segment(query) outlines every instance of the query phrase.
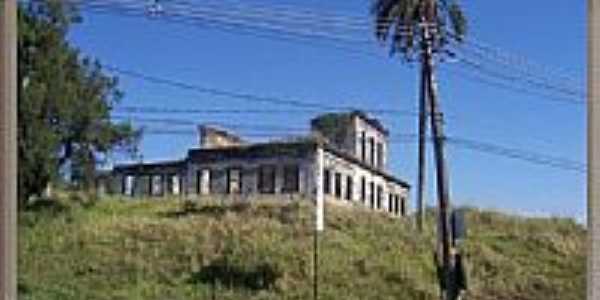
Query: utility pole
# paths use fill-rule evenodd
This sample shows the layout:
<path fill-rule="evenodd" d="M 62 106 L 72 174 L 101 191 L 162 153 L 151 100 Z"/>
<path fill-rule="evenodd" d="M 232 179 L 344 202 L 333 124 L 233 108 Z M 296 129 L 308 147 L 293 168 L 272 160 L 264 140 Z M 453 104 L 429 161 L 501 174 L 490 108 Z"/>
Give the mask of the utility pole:
<path fill-rule="evenodd" d="M 17 5 L 16 0 L 0 0 L 0 140 L 0 265 L 0 300 L 11 300 L 17 297 L 16 289 L 17 285 L 16 276 L 17 267 L 16 262 L 16 240 L 17 190 L 17 67 Z"/>
<path fill-rule="evenodd" d="M 600 3 L 596 0 L 588 0 L 588 115 L 588 137 L 588 163 L 587 200 L 588 204 L 587 219 L 587 230 L 588 235 L 587 246 L 587 300 L 593 300 L 600 299 L 600 93 L 599 86 L 595 86 L 600 78 Z"/>
<path fill-rule="evenodd" d="M 423 63 L 421 66 L 420 82 L 419 109 L 418 132 L 418 170 L 417 193 L 417 209 L 416 222 L 418 231 L 422 232 L 424 225 L 424 193 L 426 165 L 426 142 L 427 120 L 427 98 L 428 96 L 426 79 L 427 75 L 425 66 Z"/>
<path fill-rule="evenodd" d="M 439 233 L 438 258 L 441 251 L 441 262 L 437 262 L 441 270 L 440 286 L 441 286 L 443 300 L 455 300 L 459 298 L 459 288 L 456 281 L 456 277 L 454 259 L 455 254 L 451 252 L 451 235 L 449 215 L 450 206 L 449 191 L 449 181 L 444 149 L 445 138 L 443 128 L 443 117 L 438 100 L 437 87 L 434 75 L 433 48 L 434 44 L 434 35 L 431 31 L 431 24 L 435 23 L 428 20 L 436 20 L 434 13 L 428 13 L 427 22 L 422 25 L 422 64 L 426 81 L 429 108 L 435 160 L 436 172 L 437 190 L 439 213 Z M 432 12 L 435 11 L 435 4 L 431 4 L 431 7 L 424 8 Z"/>

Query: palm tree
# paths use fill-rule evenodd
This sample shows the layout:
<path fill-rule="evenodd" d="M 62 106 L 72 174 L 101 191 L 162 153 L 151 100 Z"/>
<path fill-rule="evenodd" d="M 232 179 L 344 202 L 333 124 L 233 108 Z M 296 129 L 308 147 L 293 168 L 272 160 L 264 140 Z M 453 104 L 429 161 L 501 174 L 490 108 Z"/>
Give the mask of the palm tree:
<path fill-rule="evenodd" d="M 450 204 L 449 197 L 448 177 L 444 155 L 444 140 L 442 115 L 437 98 L 437 87 L 434 74 L 434 56 L 447 54 L 446 47 L 451 39 L 461 43 L 467 31 L 467 22 L 460 5 L 454 0 L 375 0 L 371 9 L 375 22 L 375 35 L 378 41 L 385 45 L 389 45 L 391 56 L 399 54 L 407 61 L 413 61 L 417 56 L 420 60 L 421 66 L 421 77 L 419 109 L 419 159 L 417 202 L 417 226 L 421 231 L 423 226 L 423 192 L 425 175 L 425 143 L 427 115 L 429 109 L 434 146 L 438 200 L 441 222 L 440 233 L 443 275 L 441 279 L 442 287 L 446 292 L 446 300 L 458 298 L 458 292 L 451 283 L 453 279 L 451 272 L 453 264 L 450 252 L 450 240 L 448 208 Z"/>

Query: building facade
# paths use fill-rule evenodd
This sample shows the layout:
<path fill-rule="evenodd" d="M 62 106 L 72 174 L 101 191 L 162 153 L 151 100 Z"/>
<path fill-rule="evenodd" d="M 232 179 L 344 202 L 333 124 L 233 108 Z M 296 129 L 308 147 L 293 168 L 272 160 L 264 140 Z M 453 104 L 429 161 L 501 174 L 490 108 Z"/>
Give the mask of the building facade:
<path fill-rule="evenodd" d="M 225 130 L 209 126 L 199 126 L 200 147 L 189 150 L 186 158 L 176 161 L 122 165 L 115 166 L 112 173 L 112 192 L 132 196 L 152 196 L 179 195 L 183 197 L 200 199 L 217 195 L 247 199 L 260 195 L 261 199 L 267 196 L 313 199 L 317 188 L 323 188 L 326 201 L 343 205 L 357 205 L 388 213 L 393 216 L 405 216 L 408 210 L 409 185 L 387 172 L 388 131 L 376 120 L 370 118 L 360 111 L 345 113 L 336 113 L 321 115 L 311 121 L 311 133 L 305 137 L 261 143 L 248 143 L 241 138 Z M 318 148 L 323 148 L 324 157 L 322 166 L 317 165 Z M 322 182 L 316 182 L 316 171 L 322 167 L 324 176 Z"/>

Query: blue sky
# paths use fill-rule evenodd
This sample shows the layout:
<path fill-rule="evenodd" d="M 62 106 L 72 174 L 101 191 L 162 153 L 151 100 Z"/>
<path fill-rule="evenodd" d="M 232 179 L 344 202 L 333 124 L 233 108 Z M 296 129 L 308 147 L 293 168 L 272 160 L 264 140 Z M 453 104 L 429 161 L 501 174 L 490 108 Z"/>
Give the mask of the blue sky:
<path fill-rule="evenodd" d="M 356 50 L 372 51 L 378 55 L 369 56 L 310 43 L 299 44 L 213 30 L 201 27 L 83 11 L 84 23 L 73 27 L 70 40 L 85 53 L 115 66 L 210 87 L 270 96 L 368 108 L 416 109 L 417 81 L 416 69 L 386 57 L 386 50 L 374 44 Z M 585 106 L 551 102 L 544 98 L 493 87 L 457 76 L 451 72 L 443 70 L 438 74 L 442 107 L 448 116 L 446 131 L 451 135 L 585 161 Z M 473 151 L 449 145 L 448 149 L 452 200 L 454 204 L 462 204 L 528 214 L 550 214 L 583 219 L 586 207 L 585 190 L 585 177 L 581 174 Z M 583 87 L 586 69 L 586 7 L 584 1 L 472 1 L 462 0 L 463 5 L 469 17 L 472 37 L 512 53 L 524 56 L 532 61 L 558 69 L 577 78 Z M 121 76 L 121 87 L 126 95 L 121 105 L 152 106 L 178 108 L 295 109 L 290 107 L 247 102 L 200 94 Z M 203 122 L 274 125 L 307 128 L 312 114 L 241 115 L 215 115 L 173 116 Z M 196 136 L 169 136 L 147 135 L 142 142 L 144 161 L 184 157 L 188 148 L 198 145 Z M 322 12 L 358 16 L 368 20 L 369 1 L 261 0 L 246 0 L 251 3 L 299 6 Z M 392 144 L 391 172 L 414 184 L 416 169 L 416 144 Z M 382 120 L 393 134 L 415 133 L 416 118 L 388 115 L 382 115 Z M 429 160 L 428 203 L 434 204 L 434 170 Z M 167 128 L 156 124 L 152 128 Z"/>

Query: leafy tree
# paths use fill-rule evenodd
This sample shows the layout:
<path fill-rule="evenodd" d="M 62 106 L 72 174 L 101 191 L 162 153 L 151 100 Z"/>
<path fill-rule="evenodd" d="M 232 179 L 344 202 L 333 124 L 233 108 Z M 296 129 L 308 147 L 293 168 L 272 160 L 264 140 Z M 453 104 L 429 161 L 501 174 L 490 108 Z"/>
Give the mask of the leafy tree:
<path fill-rule="evenodd" d="M 45 0 L 47 1 L 33 1 L 19 6 L 18 19 L 19 32 L 18 59 L 19 93 L 18 102 L 19 196 L 22 204 L 32 195 L 39 195 L 48 183 L 58 178 L 60 169 L 69 165 L 78 182 L 85 188 L 91 188 L 97 165 L 103 162 L 101 158 L 113 151 L 125 151 L 131 153 L 135 151 L 141 132 L 137 131 L 128 124 L 115 124 L 110 121 L 111 108 L 121 99 L 122 94 L 117 87 L 118 80 L 105 74 L 99 62 L 84 56 L 66 40 L 66 36 L 71 25 L 81 21 L 75 7 L 67 1 Z"/>
<path fill-rule="evenodd" d="M 430 46 L 434 52 L 442 50 L 447 44 L 450 38 L 462 43 L 467 31 L 467 20 L 460 6 L 456 0 L 374 0 L 371 10 L 375 23 L 375 34 L 378 41 L 389 43 L 391 55 L 400 54 L 410 61 L 416 55 L 422 53 L 423 47 L 423 24 L 428 24 L 431 37 L 433 41 Z"/>

